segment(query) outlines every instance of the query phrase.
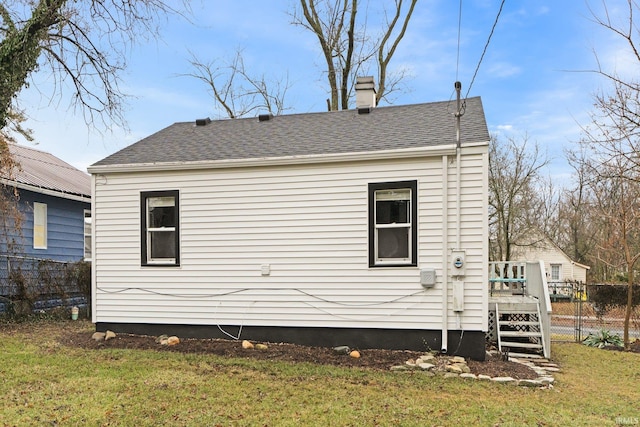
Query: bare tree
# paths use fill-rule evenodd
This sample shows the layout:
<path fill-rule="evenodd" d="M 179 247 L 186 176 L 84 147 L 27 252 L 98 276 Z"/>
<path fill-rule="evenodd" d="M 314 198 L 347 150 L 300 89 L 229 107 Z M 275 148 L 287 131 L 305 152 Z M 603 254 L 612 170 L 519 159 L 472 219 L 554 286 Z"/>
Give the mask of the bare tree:
<path fill-rule="evenodd" d="M 563 190 L 560 199 L 558 209 L 556 242 L 573 260 L 583 264 L 592 266 L 590 273 L 592 278 L 602 276 L 605 272 L 601 270 L 595 261 L 593 251 L 597 243 L 598 232 L 597 221 L 599 217 L 594 212 L 592 207 L 594 203 L 592 194 L 588 185 L 587 169 L 580 163 L 578 154 L 567 150 L 566 155 L 569 162 L 574 168 L 573 179 L 574 183 L 572 187 Z"/>
<path fill-rule="evenodd" d="M 32 72 L 49 66 L 56 83 L 55 95 L 60 94 L 65 87 L 71 87 L 74 92 L 73 103 L 82 109 L 87 123 L 94 125 L 101 119 L 103 126 L 112 121 L 124 126 L 123 107 L 124 94 L 119 90 L 119 74 L 125 68 L 127 47 L 138 38 L 156 34 L 156 20 L 162 16 L 177 11 L 164 0 L 89 0 L 81 1 L 55 0 L 18 0 L 0 3 L 0 128 L 7 126 L 8 114 L 11 109 L 18 110 L 16 103 L 17 95 L 27 83 Z"/>
<path fill-rule="evenodd" d="M 634 119 L 635 115 L 629 112 L 629 108 L 637 108 L 640 86 L 636 83 L 613 80 L 613 95 L 597 94 L 595 98 L 596 111 L 591 114 L 591 124 L 583 128 L 582 155 L 576 158 L 588 178 L 588 185 L 594 197 L 598 214 L 602 220 L 598 225 L 600 232 L 598 246 L 598 260 L 611 269 L 626 277 L 628 286 L 624 325 L 624 336 L 625 348 L 629 347 L 629 327 L 633 298 L 633 285 L 635 278 L 635 268 L 640 257 L 640 150 L 638 130 L 640 124 Z"/>
<path fill-rule="evenodd" d="M 513 138 L 508 138 L 503 141 L 494 136 L 490 144 L 489 161 L 489 216 L 491 260 L 511 260 L 517 246 L 529 246 L 540 244 L 543 237 L 538 216 L 542 208 L 543 203 L 538 195 L 539 191 L 536 187 L 540 174 L 541 169 L 548 164 L 548 159 L 542 155 L 537 144 L 530 144 L 526 134 L 520 142 Z"/>
<path fill-rule="evenodd" d="M 244 63 L 242 53 L 239 49 L 231 61 L 220 60 L 207 62 L 197 59 L 193 53 L 190 62 L 194 72 L 185 74 L 185 76 L 193 77 L 205 83 L 212 95 L 215 103 L 221 107 L 230 119 L 246 116 L 255 111 L 264 110 L 274 115 L 278 115 L 287 110 L 286 103 L 286 94 L 290 86 L 287 78 L 279 79 L 270 79 L 263 75 L 256 77 L 250 74 Z"/>
<path fill-rule="evenodd" d="M 8 230 L 19 234 L 20 217 L 16 202 L 18 195 L 15 188 L 8 184 L 19 166 L 12 157 L 8 144 L 14 135 L 20 134 L 30 140 L 30 131 L 23 126 L 25 116 L 19 107 L 18 94 L 29 83 L 30 77 L 34 71 L 48 68 L 56 84 L 51 99 L 70 86 L 73 92 L 72 105 L 80 108 L 88 125 L 106 125 L 110 122 L 126 127 L 123 111 L 125 96 L 119 89 L 119 76 L 126 64 L 127 47 L 138 38 L 157 34 L 155 21 L 165 14 L 178 12 L 164 0 L 91 0 L 79 1 L 57 0 L 16 0 L 0 3 L 0 213 L 5 241 L 4 250 L 11 244 Z"/>
<path fill-rule="evenodd" d="M 358 15 L 361 5 L 357 0 L 300 0 L 300 9 L 296 8 L 292 15 L 294 24 L 299 25 L 313 33 L 318 39 L 326 65 L 326 75 L 330 96 L 328 103 L 328 110 L 348 109 L 356 78 L 363 70 L 375 66 L 377 70 L 378 91 L 376 95 L 377 102 L 387 98 L 391 93 L 399 89 L 399 84 L 405 76 L 404 72 L 390 73 L 389 65 L 400 42 L 404 36 L 416 4 L 418 0 L 408 0 L 408 7 L 403 0 L 394 0 L 394 11 L 390 14 L 384 11 L 385 20 L 381 34 L 373 38 L 366 27 L 367 17 L 366 12 Z"/>

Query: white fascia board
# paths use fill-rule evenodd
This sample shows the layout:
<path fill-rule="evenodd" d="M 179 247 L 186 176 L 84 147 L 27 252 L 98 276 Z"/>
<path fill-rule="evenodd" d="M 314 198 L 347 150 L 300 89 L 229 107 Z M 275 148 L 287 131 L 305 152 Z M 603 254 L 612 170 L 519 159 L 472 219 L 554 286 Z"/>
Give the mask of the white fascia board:
<path fill-rule="evenodd" d="M 8 186 L 37 193 L 60 198 L 82 202 L 91 203 L 91 197 L 75 194 L 58 191 L 37 186 L 21 183 L 0 178 L 0 183 Z"/>
<path fill-rule="evenodd" d="M 405 149 L 364 152 L 331 154 L 273 157 L 242 159 L 184 162 L 145 163 L 96 166 L 90 166 L 88 170 L 90 174 L 129 172 L 209 169 L 292 165 L 360 161 L 381 160 L 450 155 L 455 154 L 456 144 L 434 146 Z M 462 147 L 487 145 L 487 143 L 479 143 L 477 144 L 466 144 Z"/>

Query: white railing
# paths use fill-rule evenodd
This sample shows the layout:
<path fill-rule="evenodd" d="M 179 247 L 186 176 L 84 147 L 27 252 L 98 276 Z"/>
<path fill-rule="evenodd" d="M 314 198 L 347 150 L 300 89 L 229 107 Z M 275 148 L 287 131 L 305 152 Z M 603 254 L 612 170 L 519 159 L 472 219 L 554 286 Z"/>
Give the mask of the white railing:
<path fill-rule="evenodd" d="M 527 291 L 526 262 L 500 261 L 499 262 L 489 262 L 489 275 L 490 295 L 526 295 Z"/>
<path fill-rule="evenodd" d="M 500 262 L 489 262 L 489 283 L 491 296 L 503 296 L 514 295 L 535 297 L 538 301 L 540 319 L 542 331 L 542 339 L 544 342 L 544 356 L 549 358 L 550 344 L 550 323 L 552 310 L 549 290 L 547 282 L 545 269 L 543 261 L 531 262 L 524 262 L 502 261 Z"/>
<path fill-rule="evenodd" d="M 529 295 L 538 299 L 539 313 L 542 329 L 542 339 L 544 342 L 544 356 L 550 358 L 550 327 L 552 308 L 548 286 L 546 278 L 546 274 L 543 260 L 536 262 L 526 262 Z"/>

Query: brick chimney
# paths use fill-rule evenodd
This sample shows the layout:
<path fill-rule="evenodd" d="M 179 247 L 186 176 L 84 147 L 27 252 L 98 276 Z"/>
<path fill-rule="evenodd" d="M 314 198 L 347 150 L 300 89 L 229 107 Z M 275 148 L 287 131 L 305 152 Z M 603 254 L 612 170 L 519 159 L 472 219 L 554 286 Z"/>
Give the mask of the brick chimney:
<path fill-rule="evenodd" d="M 376 92 L 374 78 L 373 76 L 366 76 L 357 78 L 355 87 L 356 93 L 356 109 L 370 109 L 376 107 Z"/>

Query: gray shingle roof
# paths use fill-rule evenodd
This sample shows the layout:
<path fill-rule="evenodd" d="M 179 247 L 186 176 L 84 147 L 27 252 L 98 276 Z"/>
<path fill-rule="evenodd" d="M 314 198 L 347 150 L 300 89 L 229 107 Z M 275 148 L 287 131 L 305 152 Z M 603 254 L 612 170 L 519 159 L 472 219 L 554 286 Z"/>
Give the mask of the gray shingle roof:
<path fill-rule="evenodd" d="M 20 169 L 16 171 L 15 175 L 10 181 L 29 186 L 48 190 L 60 193 L 90 198 L 91 193 L 90 176 L 78 169 L 49 153 L 31 148 L 14 144 L 8 144 L 9 150 L 13 157 L 20 165 Z"/>
<path fill-rule="evenodd" d="M 194 162 L 224 160 L 237 160 L 308 155 L 340 154 L 455 144 L 455 120 L 453 114 L 456 103 L 447 101 L 410 105 L 373 108 L 369 114 L 359 114 L 357 110 L 285 115 L 274 117 L 267 121 L 260 121 L 256 118 L 216 120 L 202 126 L 196 126 L 195 122 L 176 123 L 131 145 L 96 163 L 92 166 L 123 165 L 176 162 Z M 465 114 L 462 118 L 461 143 L 488 142 L 489 136 L 480 97 L 467 98 Z"/>

